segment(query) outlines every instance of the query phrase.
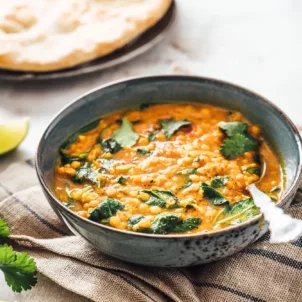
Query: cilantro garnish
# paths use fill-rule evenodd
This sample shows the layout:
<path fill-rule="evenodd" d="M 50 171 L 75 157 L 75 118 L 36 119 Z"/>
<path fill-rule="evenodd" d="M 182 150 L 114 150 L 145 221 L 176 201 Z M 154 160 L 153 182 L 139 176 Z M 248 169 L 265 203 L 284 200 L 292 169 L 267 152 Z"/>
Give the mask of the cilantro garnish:
<path fill-rule="evenodd" d="M 2 219 L 0 219 L 0 244 L 3 239 L 5 240 L 10 234 L 10 231 L 8 226 L 6 222 Z"/>
<path fill-rule="evenodd" d="M 225 158 L 230 160 L 234 159 L 243 154 L 249 151 L 254 150 L 258 147 L 257 141 L 253 138 L 244 134 L 243 134 L 238 133 L 233 136 L 225 139 L 220 149 L 220 151 Z"/>
<path fill-rule="evenodd" d="M 246 123 L 235 122 L 231 122 L 227 123 L 223 122 L 219 124 L 220 129 L 225 132 L 228 137 L 226 138 L 221 146 L 220 151 L 222 155 L 226 158 L 230 160 L 234 159 L 243 154 L 249 151 L 254 150 L 258 148 L 258 144 L 255 138 L 254 138 L 247 132 L 248 126 Z"/>
<path fill-rule="evenodd" d="M 11 287 L 13 291 L 19 293 L 23 290 L 27 290 L 32 288 L 37 282 L 36 275 L 37 271 L 35 261 L 26 253 L 19 253 L 14 251 L 12 247 L 6 244 L 2 245 L 0 243 L 0 269 L 4 274 L 5 279 L 7 284 Z M 10 234 L 9 228 L 7 224 L 4 220 L 0 219 L 0 242 L 7 239 Z"/>
<path fill-rule="evenodd" d="M 216 206 L 228 204 L 229 203 L 227 199 L 225 197 L 212 187 L 205 183 L 202 183 L 201 186 L 203 190 L 203 194 L 204 198 L 206 198 L 210 200 L 212 204 Z"/>
<path fill-rule="evenodd" d="M 175 120 L 171 118 L 166 120 L 161 120 L 160 123 L 163 129 L 164 134 L 168 140 L 177 130 L 178 130 L 183 126 L 192 124 L 190 123 L 192 122 L 185 120 L 179 121 L 175 121 Z"/>
<path fill-rule="evenodd" d="M 138 140 L 139 136 L 137 133 L 132 130 L 132 123 L 128 121 L 128 119 L 127 118 L 123 118 L 121 127 L 118 129 L 114 131 L 112 138 L 115 141 L 120 145 L 123 147 L 130 147 L 136 144 L 137 140 Z"/>
<path fill-rule="evenodd" d="M 248 129 L 248 125 L 247 123 L 235 122 L 220 122 L 219 124 L 219 128 L 222 130 L 230 137 L 238 133 L 246 133 Z"/>

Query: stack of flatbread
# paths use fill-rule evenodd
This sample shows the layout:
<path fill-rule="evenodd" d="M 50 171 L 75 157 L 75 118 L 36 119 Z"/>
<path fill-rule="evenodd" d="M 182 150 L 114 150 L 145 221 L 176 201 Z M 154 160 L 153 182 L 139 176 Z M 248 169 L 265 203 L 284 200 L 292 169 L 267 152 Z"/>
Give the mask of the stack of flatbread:
<path fill-rule="evenodd" d="M 51 71 L 72 67 L 106 55 L 125 45 L 158 22 L 165 14 L 170 6 L 172 0 L 8 0 L 0 1 L 0 68 L 12 70 L 16 70 L 42 72 Z"/>

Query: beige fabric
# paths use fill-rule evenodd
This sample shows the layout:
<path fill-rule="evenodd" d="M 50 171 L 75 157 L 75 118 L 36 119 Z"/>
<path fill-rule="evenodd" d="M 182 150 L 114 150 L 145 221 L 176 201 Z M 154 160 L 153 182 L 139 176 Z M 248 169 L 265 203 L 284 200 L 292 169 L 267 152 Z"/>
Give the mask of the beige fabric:
<path fill-rule="evenodd" d="M 10 0 L 0 2 L 0 67 L 7 69 L 42 72 L 56 70 L 70 67 L 104 56 L 125 45 L 134 39 L 161 19 L 167 11 L 172 0 L 51 0 Z"/>
<path fill-rule="evenodd" d="M 302 238 L 294 243 L 278 245 L 272 245 L 267 242 L 268 236 L 261 239 L 256 243 L 243 251 L 223 260 L 211 264 L 183 269 L 148 268 L 119 261 L 103 254 L 80 238 L 72 235 L 52 211 L 45 198 L 38 183 L 31 160 L 26 162 L 14 164 L 0 174 L 0 216 L 6 220 L 12 229 L 12 238 L 16 243 L 18 248 L 26 251 L 36 259 L 38 271 L 48 278 L 41 277 L 36 288 L 23 296 L 19 301 L 86 301 L 85 298 L 95 301 L 132 301 L 176 301 L 180 302 L 187 301 L 193 302 L 202 301 L 218 302 L 223 301 L 282 301 L 293 302 L 302 301 Z M 295 202 L 288 212 L 298 218 L 302 218 L 302 194 L 298 191 Z M 41 289 L 42 285 L 47 284 L 47 278 L 52 279 L 48 288 L 54 288 L 56 282 L 58 291 L 52 294 L 47 288 Z"/>

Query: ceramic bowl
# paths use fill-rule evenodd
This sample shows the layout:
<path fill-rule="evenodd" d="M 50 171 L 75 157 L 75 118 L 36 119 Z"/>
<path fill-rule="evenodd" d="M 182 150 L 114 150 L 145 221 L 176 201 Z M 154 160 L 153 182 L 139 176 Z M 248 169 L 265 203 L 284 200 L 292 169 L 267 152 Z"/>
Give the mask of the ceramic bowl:
<path fill-rule="evenodd" d="M 267 226 L 261 215 L 239 225 L 207 233 L 176 235 L 157 235 L 129 232 L 102 225 L 81 217 L 64 206 L 55 196 L 53 182 L 55 165 L 60 145 L 72 134 L 86 124 L 114 111 L 133 107 L 143 103 L 205 103 L 239 111 L 252 122 L 261 126 L 264 136 L 277 154 L 282 164 L 286 177 L 286 189 L 278 205 L 285 208 L 289 206 L 296 192 L 301 176 L 301 138 L 296 128 L 286 115 L 274 105 L 257 94 L 235 85 L 218 80 L 198 77 L 182 76 L 156 76 L 152 77 L 133 78 L 99 87 L 85 95 L 80 97 L 62 110 L 51 122 L 42 136 L 37 152 L 36 165 L 38 177 L 44 192 L 51 206 L 57 214 L 66 224 L 72 232 L 80 236 L 105 253 L 125 261 L 149 266 L 172 267 L 181 267 L 197 265 L 214 261 L 226 257 L 243 249 L 263 235 L 267 230 Z"/>

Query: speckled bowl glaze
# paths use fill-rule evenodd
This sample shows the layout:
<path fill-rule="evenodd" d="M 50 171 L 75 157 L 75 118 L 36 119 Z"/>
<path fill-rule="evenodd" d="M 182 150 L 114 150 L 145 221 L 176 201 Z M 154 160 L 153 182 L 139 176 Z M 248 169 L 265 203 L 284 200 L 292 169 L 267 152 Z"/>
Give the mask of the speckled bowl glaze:
<path fill-rule="evenodd" d="M 111 112 L 125 108 L 135 107 L 143 103 L 206 103 L 242 112 L 249 120 L 261 126 L 266 138 L 277 153 L 283 166 L 287 178 L 285 191 L 279 205 L 284 208 L 288 207 L 294 196 L 301 178 L 301 138 L 296 128 L 284 113 L 274 105 L 257 94 L 232 84 L 212 79 L 198 77 L 180 76 L 156 76 L 130 79 L 100 87 L 79 98 L 67 106 L 53 119 L 41 138 L 37 153 L 36 166 L 38 177 L 44 192 L 51 206 L 58 215 L 74 233 L 81 236 L 103 252 L 117 258 L 134 263 L 151 266 L 170 267 L 181 267 L 197 265 L 214 261 L 228 256 L 241 250 L 264 234 L 267 230 L 267 226 L 261 215 L 247 222 L 221 230 L 205 233 L 186 235 L 153 235 L 123 231 L 82 218 L 67 208 L 56 198 L 53 185 L 54 169 L 59 147 L 69 136 L 83 126 Z"/>

